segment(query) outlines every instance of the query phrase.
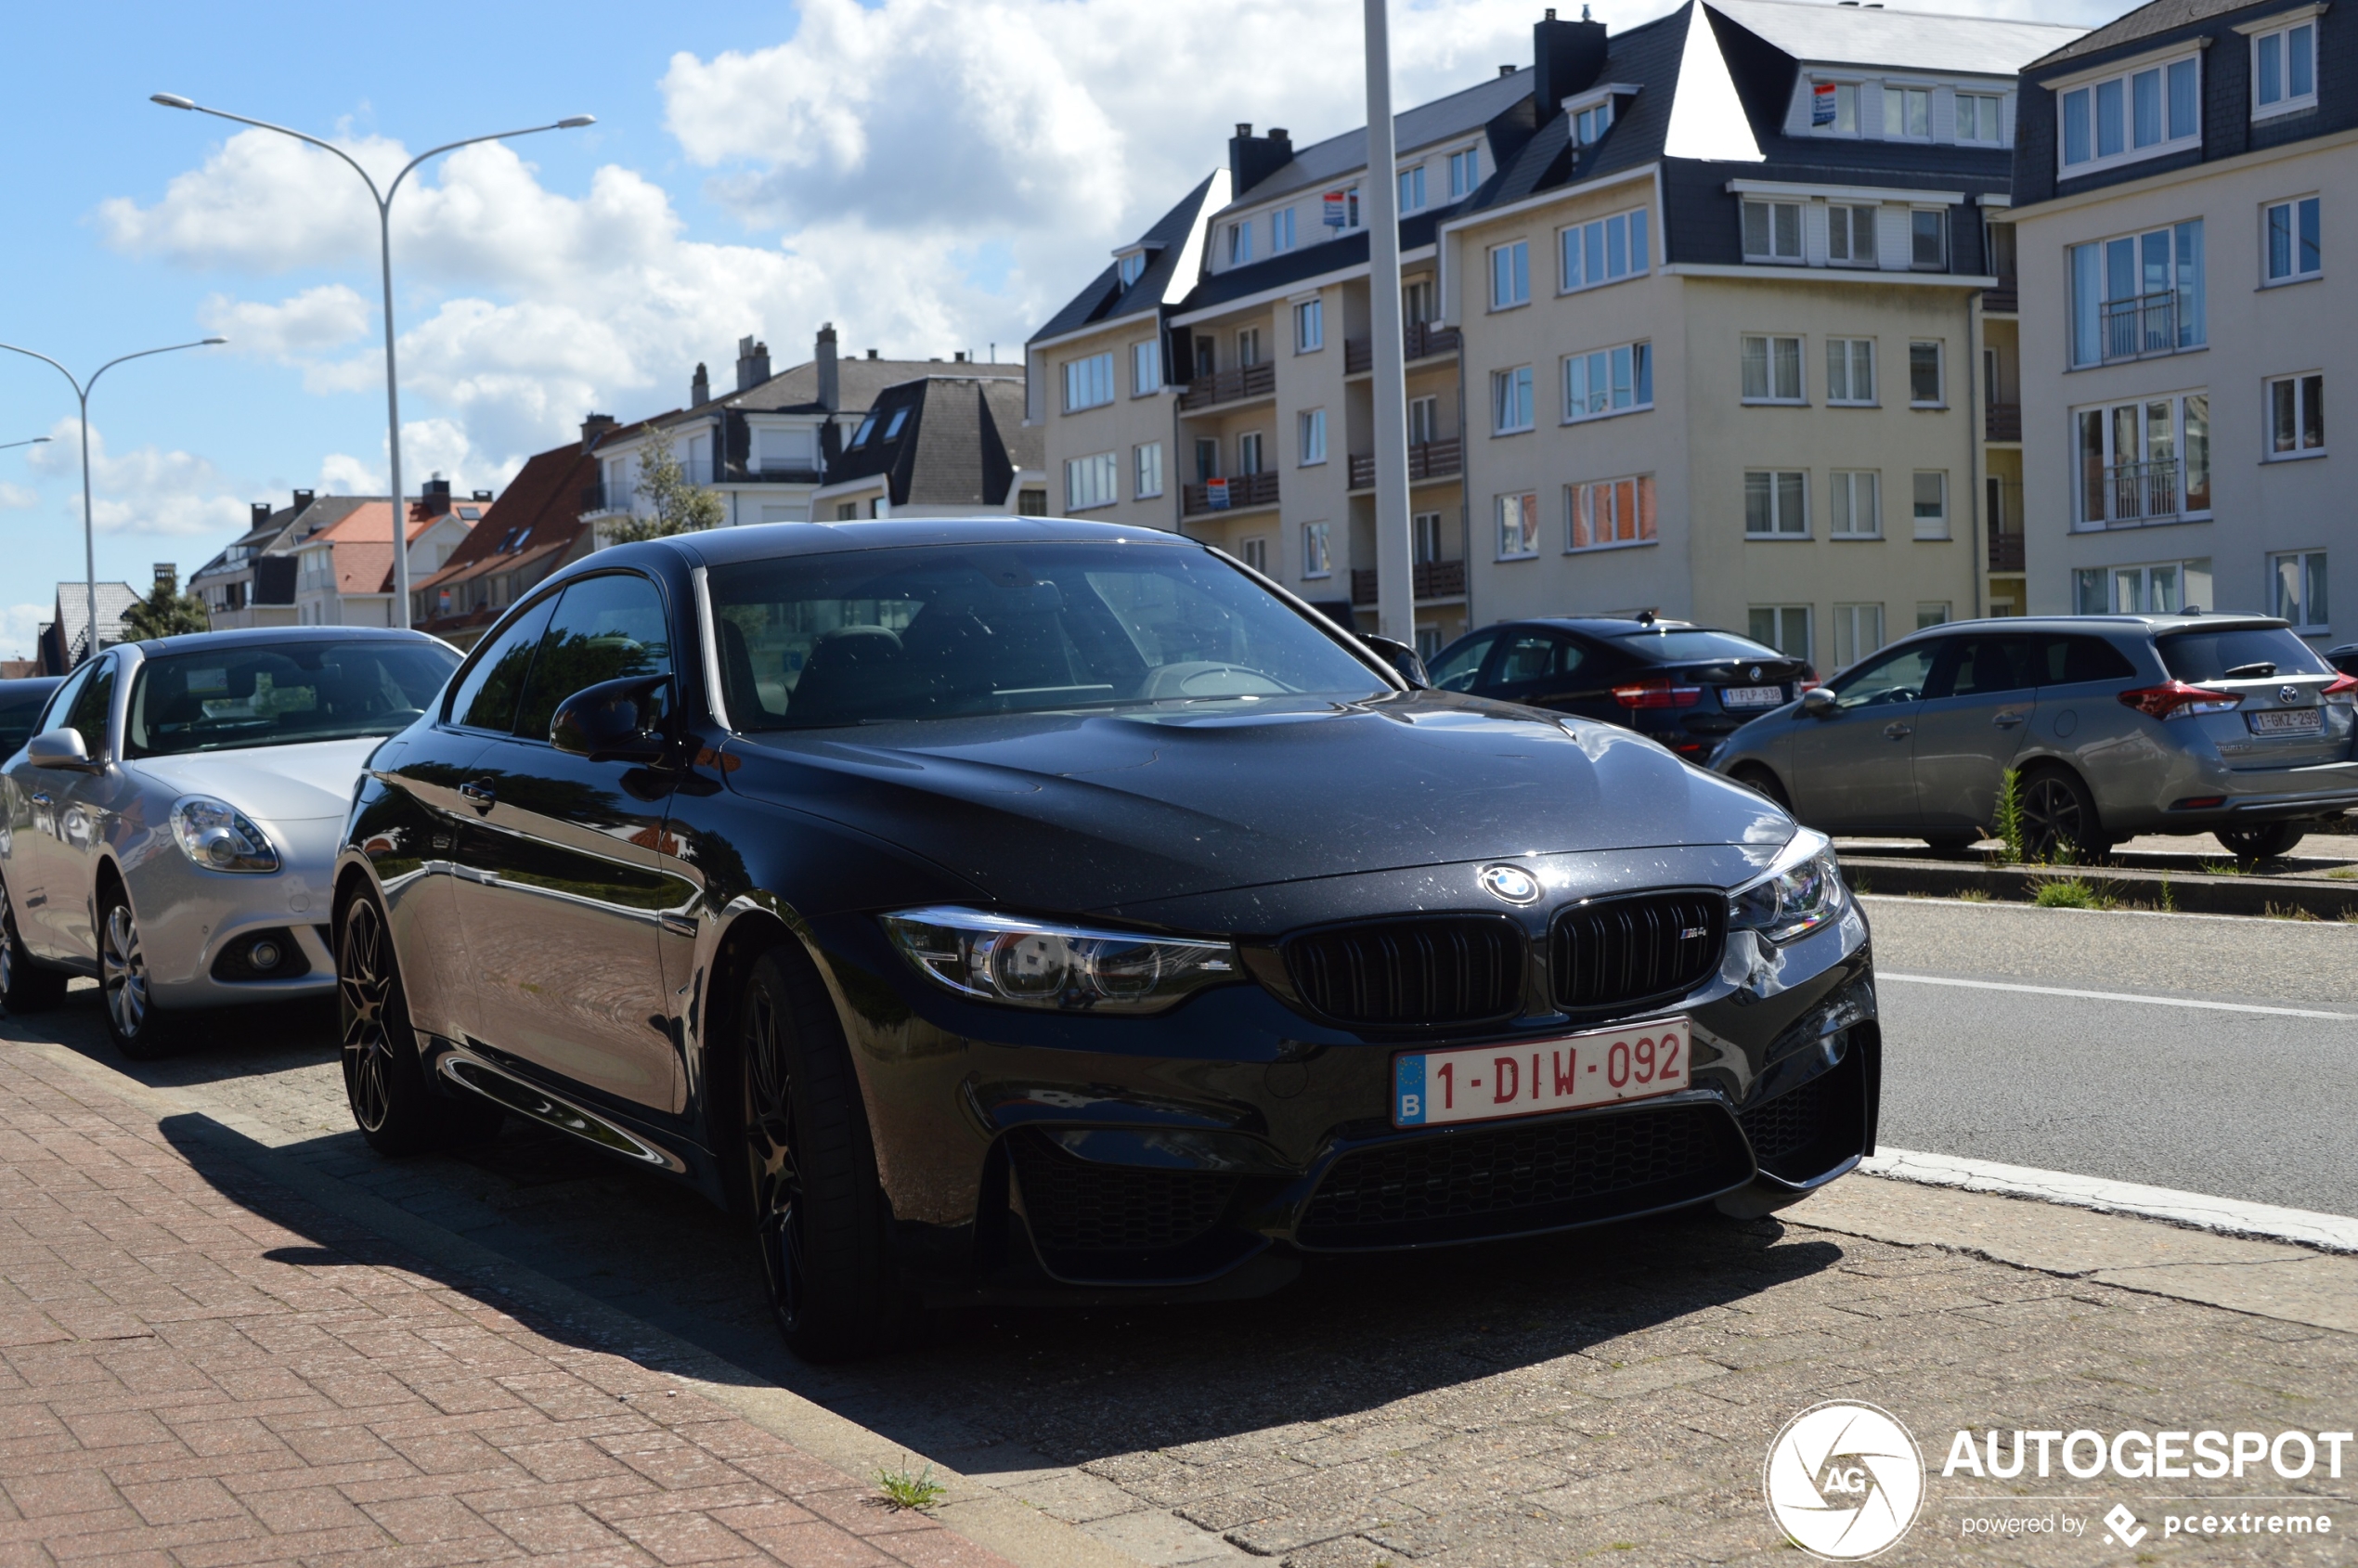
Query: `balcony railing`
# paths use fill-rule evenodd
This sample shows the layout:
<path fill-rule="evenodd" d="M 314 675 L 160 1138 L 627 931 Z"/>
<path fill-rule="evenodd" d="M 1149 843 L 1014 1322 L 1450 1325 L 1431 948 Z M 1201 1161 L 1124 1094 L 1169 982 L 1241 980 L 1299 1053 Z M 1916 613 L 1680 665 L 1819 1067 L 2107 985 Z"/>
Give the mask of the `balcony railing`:
<path fill-rule="evenodd" d="M 1458 329 L 1436 323 L 1409 323 L 1404 330 L 1404 359 L 1409 362 L 1459 352 L 1461 334 Z M 1345 367 L 1347 375 L 1364 373 L 1372 369 L 1372 338 L 1361 337 L 1347 340 L 1345 343 Z"/>
<path fill-rule="evenodd" d="M 1180 397 L 1180 408 L 1185 410 L 1196 410 L 1249 398 L 1269 395 L 1274 392 L 1275 375 L 1274 363 L 1263 363 L 1221 371 L 1191 381 Z"/>
<path fill-rule="evenodd" d="M 1993 572 L 2019 572 L 2025 569 L 2025 536 L 2019 532 L 1992 531 L 1989 537 L 1989 569 Z"/>
<path fill-rule="evenodd" d="M 2009 274 L 1999 277 L 1998 286 L 1982 291 L 1982 307 L 1985 314 L 2013 316 L 2018 314 L 2018 294 L 2016 279 Z"/>
<path fill-rule="evenodd" d="M 1412 445 L 1408 449 L 1408 473 L 1411 483 L 1456 476 L 1463 471 L 1463 443 L 1456 437 Z M 1350 488 L 1366 489 L 1373 487 L 1375 481 L 1375 460 L 1372 454 L 1351 456 Z"/>
<path fill-rule="evenodd" d="M 2102 358 L 2107 362 L 2175 352 L 2179 345 L 2179 295 L 2166 291 L 2105 303 L 2102 307 Z"/>
<path fill-rule="evenodd" d="M 628 511 L 632 498 L 616 490 L 616 499 L 610 505 L 608 499 L 608 486 L 602 481 L 590 483 L 581 491 L 578 511 L 583 517 L 612 512 Z"/>
<path fill-rule="evenodd" d="M 2175 517 L 2181 511 L 2179 496 L 2180 463 L 2176 458 L 2110 466 L 2102 470 L 2102 479 L 2088 498 L 2089 522 L 2097 524 L 2131 524 Z"/>
<path fill-rule="evenodd" d="M 1464 563 L 1457 559 L 1415 564 L 1412 582 L 1415 599 L 1419 603 L 1462 597 L 1465 591 Z M 1379 573 L 1373 569 L 1354 569 L 1352 574 L 1352 600 L 1354 604 L 1374 604 L 1379 599 Z"/>
<path fill-rule="evenodd" d="M 2022 438 L 2021 408 L 2017 403 L 1991 403 L 1986 409 L 1986 438 L 1990 441 L 2004 442 L 2019 442 Z"/>
<path fill-rule="evenodd" d="M 1259 473 L 1183 486 L 1183 514 L 1192 516 L 1277 504 L 1278 498 L 1277 475 L 1274 473 Z"/>

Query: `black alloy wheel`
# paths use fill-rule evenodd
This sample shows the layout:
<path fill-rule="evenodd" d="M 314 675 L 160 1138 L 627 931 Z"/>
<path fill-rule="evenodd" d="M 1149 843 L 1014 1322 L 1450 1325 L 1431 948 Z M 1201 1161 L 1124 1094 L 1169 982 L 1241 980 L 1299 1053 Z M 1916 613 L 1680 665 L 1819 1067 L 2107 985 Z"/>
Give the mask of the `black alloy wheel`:
<path fill-rule="evenodd" d="M 2239 862 L 2249 862 L 2276 858 L 2287 854 L 2306 837 L 2307 828 L 2303 824 L 2293 823 L 2275 823 L 2249 828 L 2218 830 L 2214 836 Z"/>
<path fill-rule="evenodd" d="M 2095 804 L 2085 785 L 2075 775 L 2051 767 L 2030 775 L 2021 785 L 2022 834 L 2026 857 L 2035 862 L 2094 863 L 2109 852 L 2110 844 L 2103 836 Z"/>
<path fill-rule="evenodd" d="M 103 1011 L 110 1038 L 120 1053 L 130 1061 L 150 1061 L 168 1055 L 177 1042 L 179 1020 L 156 1005 L 137 921 L 122 884 L 110 878 L 101 884 L 97 932 Z"/>
<path fill-rule="evenodd" d="M 67 973 L 38 965 L 23 944 L 4 879 L 0 881 L 0 1008 L 9 1014 L 32 1013 L 56 1006 L 64 997 L 71 978 Z"/>
<path fill-rule="evenodd" d="M 365 890 L 347 898 L 337 924 L 337 978 L 342 1063 L 348 1101 L 356 1124 L 372 1147 L 384 1155 L 408 1155 L 446 1144 L 478 1140 L 496 1132 L 503 1116 L 499 1108 L 472 1095 L 461 1097 L 438 1094 L 426 1082 L 382 906 Z"/>
<path fill-rule="evenodd" d="M 753 965 L 736 1008 L 744 1148 L 744 1189 L 773 1316 L 791 1351 L 809 1361 L 846 1360 L 875 1350 L 895 1314 L 884 1229 L 886 1209 L 854 1069 L 831 1002 L 807 957 L 782 945 L 762 954 Z"/>

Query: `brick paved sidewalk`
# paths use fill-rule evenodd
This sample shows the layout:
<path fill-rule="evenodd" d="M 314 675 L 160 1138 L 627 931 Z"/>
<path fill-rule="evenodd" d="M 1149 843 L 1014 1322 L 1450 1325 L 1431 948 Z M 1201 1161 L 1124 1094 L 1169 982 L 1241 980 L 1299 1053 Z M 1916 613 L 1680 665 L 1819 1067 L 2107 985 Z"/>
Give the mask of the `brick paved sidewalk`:
<path fill-rule="evenodd" d="M 917 1513 L 887 1510 L 869 1487 L 631 1360 L 563 1340 L 421 1272 L 416 1260 L 234 1164 L 170 1143 L 152 1117 L 27 1055 L 0 1046 L 0 1563 L 177 1563 L 188 1568 L 284 1562 L 397 1563 L 412 1568 L 562 1553 L 569 1564 L 782 1562 L 845 1568 L 1005 1568 L 1004 1561 Z"/>

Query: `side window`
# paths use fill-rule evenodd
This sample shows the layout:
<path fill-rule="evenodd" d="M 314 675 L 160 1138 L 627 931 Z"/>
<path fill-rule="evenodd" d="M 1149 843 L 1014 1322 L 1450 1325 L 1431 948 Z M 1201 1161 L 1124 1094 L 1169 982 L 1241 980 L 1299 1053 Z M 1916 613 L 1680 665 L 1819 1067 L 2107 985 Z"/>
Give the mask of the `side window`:
<path fill-rule="evenodd" d="M 1942 662 L 1941 674 L 1935 680 L 1930 694 L 1940 696 L 1984 696 L 2027 690 L 2036 684 L 2033 639 L 2020 634 L 1954 639 L 1950 644 L 1951 655 Z"/>
<path fill-rule="evenodd" d="M 574 693 L 604 681 L 640 675 L 670 674 L 671 649 L 663 600 L 654 582 L 634 574 L 610 574 L 577 580 L 565 589 L 540 642 L 513 726 L 516 735 L 546 741 L 556 706 Z"/>
<path fill-rule="evenodd" d="M 1483 683 L 1487 687 L 1508 687 L 1542 680 L 1564 667 L 1561 659 L 1565 645 L 1556 637 L 1542 633 L 1520 633 L 1507 639 Z"/>
<path fill-rule="evenodd" d="M 2041 685 L 2069 684 L 2135 678 L 2135 668 L 2126 655 L 2105 639 L 2085 635 L 2051 635 L 2043 638 L 2038 675 Z"/>
<path fill-rule="evenodd" d="M 95 760 L 107 755 L 109 719 L 115 681 L 116 662 L 110 659 L 97 666 L 90 680 L 74 699 L 64 724 L 80 733 L 88 756 Z"/>
<path fill-rule="evenodd" d="M 1497 640 L 1497 633 L 1476 634 L 1459 641 L 1430 667 L 1429 674 L 1432 682 L 1437 689 L 1457 692 L 1467 692 L 1473 686 L 1485 657 Z"/>
<path fill-rule="evenodd" d="M 557 599 L 553 593 L 518 617 L 487 646 L 480 649 L 457 683 L 446 713 L 447 720 L 465 727 L 505 733 L 511 732 L 527 672 Z"/>
<path fill-rule="evenodd" d="M 1920 699 L 1926 686 L 1938 642 L 1929 640 L 1903 645 L 1870 659 L 1830 684 L 1836 693 L 1838 706 L 1846 710 L 1861 706 L 1912 702 Z"/>
<path fill-rule="evenodd" d="M 88 680 L 92 671 L 86 663 L 52 693 L 35 725 L 33 733 L 42 733 L 64 727 L 83 687 Z"/>

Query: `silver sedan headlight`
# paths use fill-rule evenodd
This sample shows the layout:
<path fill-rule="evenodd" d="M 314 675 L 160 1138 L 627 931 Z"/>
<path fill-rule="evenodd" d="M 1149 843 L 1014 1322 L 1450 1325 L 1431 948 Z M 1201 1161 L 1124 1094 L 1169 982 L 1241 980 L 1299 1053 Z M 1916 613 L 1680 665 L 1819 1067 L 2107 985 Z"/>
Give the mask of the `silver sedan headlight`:
<path fill-rule="evenodd" d="M 957 907 L 930 907 L 884 915 L 882 921 L 895 944 L 930 981 L 965 997 L 1037 1009 L 1143 1014 L 1166 1010 L 1197 991 L 1242 978 L 1234 947 L 1225 941 L 1164 938 L 1062 925 Z"/>
<path fill-rule="evenodd" d="M 1849 901 L 1829 838 L 1807 828 L 1798 830 L 1780 852 L 1767 873 L 1730 893 L 1730 929 L 1751 929 L 1772 942 L 1782 942 L 1814 931 L 1841 916 Z"/>
<path fill-rule="evenodd" d="M 197 865 L 209 871 L 254 874 L 277 872 L 281 861 L 270 840 L 255 823 L 224 801 L 206 796 L 188 796 L 176 801 L 170 814 L 174 836 L 183 852 Z"/>

